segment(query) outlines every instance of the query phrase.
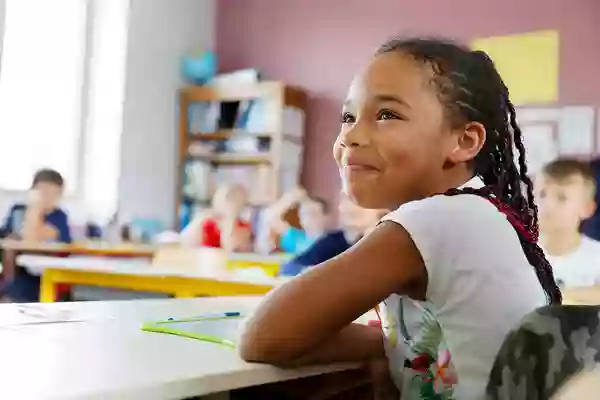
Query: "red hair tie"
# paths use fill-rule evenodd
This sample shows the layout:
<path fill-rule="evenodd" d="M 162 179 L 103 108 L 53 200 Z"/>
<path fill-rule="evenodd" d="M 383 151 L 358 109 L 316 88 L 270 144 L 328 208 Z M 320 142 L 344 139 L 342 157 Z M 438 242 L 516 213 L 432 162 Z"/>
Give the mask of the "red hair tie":
<path fill-rule="evenodd" d="M 523 239 L 533 244 L 537 243 L 539 236 L 538 231 L 527 228 L 521 219 L 515 211 L 515 210 L 495 197 L 486 197 L 498 210 L 504 214 L 509 222 Z"/>

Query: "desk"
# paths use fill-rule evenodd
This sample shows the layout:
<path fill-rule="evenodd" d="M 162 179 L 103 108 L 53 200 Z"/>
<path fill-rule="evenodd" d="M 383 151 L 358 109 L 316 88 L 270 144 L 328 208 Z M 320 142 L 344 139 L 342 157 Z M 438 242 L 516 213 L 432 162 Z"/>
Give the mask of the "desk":
<path fill-rule="evenodd" d="M 258 267 L 265 271 L 268 275 L 273 276 L 278 275 L 281 265 L 290 260 L 293 256 L 293 255 L 281 253 L 282 254 L 275 254 L 265 255 L 253 253 L 230 253 L 228 256 L 228 263 L 230 268 L 239 268 Z"/>
<path fill-rule="evenodd" d="M 563 304 L 580 305 L 600 305 L 600 285 L 596 285 L 598 286 L 569 289 L 563 290 Z"/>
<path fill-rule="evenodd" d="M 273 287 L 285 282 L 286 278 L 276 278 L 259 276 L 255 277 L 236 271 L 226 271 L 216 274 L 204 274 L 187 269 L 169 268 L 152 266 L 149 262 L 134 260 L 125 260 L 69 257 L 63 258 L 28 255 L 22 255 L 17 258 L 18 263 L 42 271 L 42 279 L 40 291 L 40 302 L 52 302 L 56 300 L 56 285 L 61 284 L 89 285 L 141 291 L 172 294 L 179 298 L 202 296 L 220 296 L 261 295 L 270 291 Z"/>
<path fill-rule="evenodd" d="M 17 240 L 6 239 L 0 241 L 0 246 L 7 250 L 18 252 L 45 254 L 87 255 L 92 256 L 117 257 L 138 257 L 151 258 L 157 249 L 156 246 L 131 243 L 126 243 L 114 245 L 110 245 L 103 243 L 90 242 L 74 243 L 70 244 L 62 243 L 49 243 L 29 242 Z"/>
<path fill-rule="evenodd" d="M 236 311 L 248 314 L 256 307 L 261 298 L 226 298 L 155 300 L 36 304 L 42 310 L 70 309 L 74 316 L 80 315 L 84 322 L 46 323 L 0 327 L 0 349 L 4 362 L 0 363 L 0 389 L 4 399 L 95 399 L 110 400 L 147 399 L 156 400 L 185 398 L 355 368 L 355 363 L 284 370 L 265 365 L 246 363 L 239 358 L 234 350 L 226 347 L 175 336 L 140 331 L 141 322 L 165 319 L 171 316 L 184 317 L 213 312 Z M 18 305 L 0 305 L 0 317 L 13 313 Z"/>

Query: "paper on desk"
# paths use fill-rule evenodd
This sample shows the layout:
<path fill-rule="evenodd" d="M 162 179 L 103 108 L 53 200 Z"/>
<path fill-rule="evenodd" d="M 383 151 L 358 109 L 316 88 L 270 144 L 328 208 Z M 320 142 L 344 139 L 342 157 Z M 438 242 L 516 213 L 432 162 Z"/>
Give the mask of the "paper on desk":
<path fill-rule="evenodd" d="M 12 327 L 22 325 L 44 324 L 53 323 L 81 322 L 89 320 L 84 314 L 68 307 L 61 307 L 33 304 L 24 304 L 22 305 L 15 305 L 5 312 L 0 312 L 0 328 Z"/>

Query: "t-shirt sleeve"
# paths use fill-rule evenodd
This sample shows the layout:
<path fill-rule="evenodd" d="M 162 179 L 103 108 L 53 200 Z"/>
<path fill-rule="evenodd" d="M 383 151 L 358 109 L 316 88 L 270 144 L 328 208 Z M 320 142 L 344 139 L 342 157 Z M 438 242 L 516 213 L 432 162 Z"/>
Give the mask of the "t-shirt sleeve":
<path fill-rule="evenodd" d="M 24 220 L 25 208 L 22 204 L 18 204 L 11 207 L 5 219 L 1 229 L 1 236 L 5 237 L 11 234 L 20 234 Z"/>
<path fill-rule="evenodd" d="M 211 218 L 209 218 L 202 221 L 200 226 L 200 230 L 202 233 L 202 240 L 201 245 L 211 247 L 221 247 L 221 233 L 217 221 Z"/>
<path fill-rule="evenodd" d="M 460 285 L 471 285 L 482 258 L 480 254 L 493 245 L 489 232 L 501 232 L 500 239 L 504 239 L 504 235 L 516 235 L 505 217 L 487 200 L 473 195 L 444 196 L 440 195 L 404 204 L 398 209 L 386 215 L 381 221 L 392 221 L 402 226 L 409 234 L 420 253 L 426 267 L 428 276 L 427 298 L 435 303 L 442 305 Z"/>
<path fill-rule="evenodd" d="M 287 253 L 295 253 L 297 250 L 298 244 L 302 237 L 304 232 L 297 228 L 293 227 L 289 227 L 280 237 L 280 249 Z"/>
<path fill-rule="evenodd" d="M 54 227 L 58 230 L 59 234 L 58 238 L 59 242 L 68 243 L 72 243 L 72 238 L 67 214 L 61 210 L 57 215 L 57 217 L 54 222 Z"/>
<path fill-rule="evenodd" d="M 1 229 L 1 234 L 2 238 L 7 236 L 13 232 L 13 216 L 15 211 L 15 207 L 13 205 L 9 211 L 6 216 L 3 222 Z"/>
<path fill-rule="evenodd" d="M 316 265 L 326 261 L 340 254 L 347 249 L 347 246 L 340 246 L 340 242 L 337 238 L 335 233 L 325 235 L 318 239 L 310 246 L 291 260 L 281 266 L 280 275 L 285 276 L 294 276 L 298 274 L 308 267 Z"/>

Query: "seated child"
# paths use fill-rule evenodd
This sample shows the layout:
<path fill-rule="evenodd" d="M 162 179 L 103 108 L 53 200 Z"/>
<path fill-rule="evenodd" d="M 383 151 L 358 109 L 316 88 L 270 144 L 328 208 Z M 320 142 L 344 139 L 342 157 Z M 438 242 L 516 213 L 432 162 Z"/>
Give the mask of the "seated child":
<path fill-rule="evenodd" d="M 203 211 L 191 221 L 181 234 L 182 243 L 194 246 L 202 246 L 222 248 L 228 251 L 234 251 L 245 252 L 252 251 L 252 231 L 249 223 L 241 217 L 247 202 L 247 191 L 242 185 L 224 185 L 219 187 L 214 196 L 211 209 Z"/>
<path fill-rule="evenodd" d="M 346 195 L 341 195 L 340 202 L 338 208 L 339 218 L 341 229 L 330 232 L 322 236 L 309 247 L 301 253 L 281 267 L 280 275 L 285 276 L 294 276 L 300 273 L 308 267 L 319 264 L 332 258 L 342 253 L 348 249 L 370 230 L 374 228 L 379 220 L 386 213 L 379 210 L 370 210 L 362 208 L 354 204 Z"/>
<path fill-rule="evenodd" d="M 279 246 L 281 250 L 287 253 L 297 253 L 306 249 L 325 232 L 327 225 L 327 204 L 324 200 L 310 198 L 304 189 L 300 188 L 296 188 L 282 196 L 280 200 L 265 210 L 265 217 L 269 226 L 271 231 L 280 236 L 280 242 Z M 284 214 L 295 205 L 299 205 L 299 218 L 302 229 L 299 229 L 292 226 L 283 219 Z"/>
<path fill-rule="evenodd" d="M 572 159 L 558 159 L 545 166 L 536 182 L 536 189 L 539 206 L 540 238 L 540 244 L 553 267 L 554 274 L 557 281 L 564 288 L 588 286 L 600 284 L 600 243 L 581 234 L 580 227 L 582 221 L 593 215 L 596 205 L 594 200 L 596 188 L 594 177 L 588 164 Z"/>
<path fill-rule="evenodd" d="M 57 171 L 49 169 L 43 169 L 35 173 L 27 204 L 16 204 L 10 210 L 5 222 L 3 229 L 9 236 L 28 241 L 43 242 L 60 242 L 68 243 L 72 241 L 67 215 L 59 206 L 63 193 L 64 181 L 61 175 Z M 40 280 L 39 276 L 32 275 L 26 269 L 17 266 L 12 281 L 3 289 L 10 301 L 23 302 L 33 302 L 38 301 Z"/>
<path fill-rule="evenodd" d="M 313 267 L 272 291 L 247 321 L 238 348 L 244 360 L 287 366 L 350 361 L 369 363 L 387 358 L 390 371 L 401 393 L 395 399 L 421 399 L 444 398 L 467 400 L 484 398 L 490 371 L 506 335 L 525 315 L 546 304 L 561 304 L 562 295 L 554 280 L 551 267 L 538 246 L 537 210 L 527 169 L 522 136 L 508 90 L 487 54 L 441 40 L 402 38 L 386 42 L 352 82 L 340 116 L 341 128 L 333 150 L 344 189 L 354 203 L 364 208 L 393 210 L 368 234 L 343 253 Z M 381 327 L 352 323 L 379 304 Z"/>

